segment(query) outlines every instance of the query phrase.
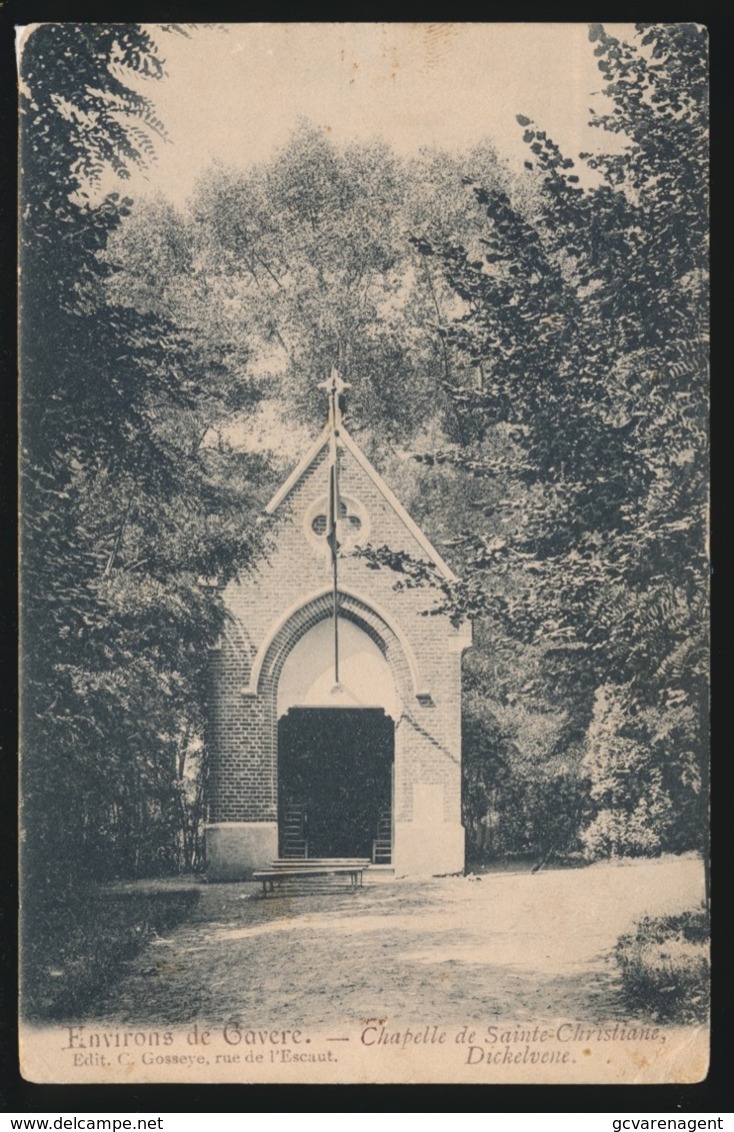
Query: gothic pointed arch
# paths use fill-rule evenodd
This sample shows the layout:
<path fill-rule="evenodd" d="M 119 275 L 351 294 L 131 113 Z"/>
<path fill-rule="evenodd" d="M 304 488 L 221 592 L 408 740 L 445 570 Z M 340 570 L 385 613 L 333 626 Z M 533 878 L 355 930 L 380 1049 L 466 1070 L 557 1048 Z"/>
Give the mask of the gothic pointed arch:
<path fill-rule="evenodd" d="M 339 617 L 354 623 L 376 643 L 389 665 L 400 697 L 406 704 L 413 697 L 421 698 L 428 694 L 421 686 L 417 661 L 411 645 L 398 625 L 383 610 L 351 590 L 341 589 L 339 595 Z M 285 660 L 295 645 L 312 627 L 333 615 L 333 602 L 331 588 L 325 587 L 296 603 L 273 623 L 252 664 L 249 683 L 244 690 L 246 694 L 255 695 L 261 693 L 265 686 L 276 687 Z"/>

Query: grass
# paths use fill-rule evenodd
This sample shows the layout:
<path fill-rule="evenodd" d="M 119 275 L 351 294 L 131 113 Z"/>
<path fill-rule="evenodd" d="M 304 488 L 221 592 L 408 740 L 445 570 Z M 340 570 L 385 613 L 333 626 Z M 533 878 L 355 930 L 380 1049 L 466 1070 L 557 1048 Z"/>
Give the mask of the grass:
<path fill-rule="evenodd" d="M 709 929 L 707 913 L 703 908 L 676 915 L 642 918 L 634 931 L 619 937 L 615 949 L 615 958 L 620 966 L 625 996 L 635 1009 L 648 1011 L 659 1020 L 684 1022 L 706 1019 L 708 1009 L 710 980 Z"/>
<path fill-rule="evenodd" d="M 67 893 L 61 898 L 49 899 L 24 917 L 21 958 L 21 1014 L 28 1021 L 42 1022 L 83 1016 L 96 997 L 119 975 L 122 963 L 132 958 L 153 936 L 170 928 L 187 916 L 199 897 L 198 889 L 183 887 L 143 891 L 98 887 L 73 896 Z"/>

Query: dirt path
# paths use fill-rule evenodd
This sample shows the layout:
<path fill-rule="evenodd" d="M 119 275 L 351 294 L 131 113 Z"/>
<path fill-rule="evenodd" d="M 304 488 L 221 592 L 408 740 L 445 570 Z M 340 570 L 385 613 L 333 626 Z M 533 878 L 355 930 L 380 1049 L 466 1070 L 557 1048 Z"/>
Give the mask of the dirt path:
<path fill-rule="evenodd" d="M 353 894 L 342 887 L 321 891 L 304 888 L 301 895 L 261 898 L 258 886 L 249 884 L 204 886 L 193 919 L 149 944 L 131 964 L 92 1015 L 97 1023 L 178 1026 L 194 1021 L 220 1023 L 238 1017 L 248 1026 L 337 1024 L 357 1018 L 410 1018 L 431 1016 L 459 1023 L 471 1018 L 535 1021 L 563 1017 L 592 1022 L 631 1017 L 620 999 L 616 968 L 610 953 L 618 936 L 643 914 L 674 913 L 697 905 L 703 897 L 703 868 L 696 858 L 685 857 L 539 873 L 496 873 L 481 877 L 374 883 Z"/>

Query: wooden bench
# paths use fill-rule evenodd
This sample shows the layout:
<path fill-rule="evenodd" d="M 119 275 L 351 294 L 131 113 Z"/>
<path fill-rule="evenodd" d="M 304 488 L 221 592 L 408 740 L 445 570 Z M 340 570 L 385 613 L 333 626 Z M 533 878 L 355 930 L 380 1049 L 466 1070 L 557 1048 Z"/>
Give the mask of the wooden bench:
<path fill-rule="evenodd" d="M 267 895 L 268 890 L 273 893 L 275 881 L 281 882 L 285 880 L 304 879 L 332 876 L 349 876 L 351 888 L 361 887 L 363 883 L 363 871 L 371 866 L 369 859 L 355 858 L 306 858 L 292 859 L 284 858 L 273 861 L 269 869 L 253 872 L 252 879 L 260 881 L 263 886 L 263 896 Z"/>

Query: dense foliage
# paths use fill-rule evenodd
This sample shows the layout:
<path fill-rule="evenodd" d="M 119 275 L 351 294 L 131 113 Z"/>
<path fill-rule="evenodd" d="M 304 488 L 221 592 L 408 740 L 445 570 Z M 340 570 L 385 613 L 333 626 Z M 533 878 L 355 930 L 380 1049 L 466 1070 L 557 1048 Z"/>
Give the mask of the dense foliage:
<path fill-rule="evenodd" d="M 202 449 L 200 441 L 210 422 L 251 402 L 257 390 L 200 353 L 185 329 L 153 314 L 110 303 L 104 287 L 113 268 L 99 259 L 113 231 L 128 214 L 132 203 L 113 194 L 94 204 L 95 187 L 110 164 L 121 179 L 151 154 L 151 136 L 162 132 L 150 99 L 136 91 L 138 78 L 161 79 L 164 67 L 153 39 L 139 26 L 44 24 L 31 31 L 23 47 L 21 129 L 22 405 L 23 602 L 22 763 L 28 893 L 40 892 L 86 871 L 102 876 L 174 869 L 197 861 L 207 647 L 221 630 L 223 613 L 217 590 L 200 584 L 203 577 L 228 577 L 251 556 L 253 498 L 260 469 L 253 458 Z"/>
<path fill-rule="evenodd" d="M 317 380 L 336 363 L 353 379 L 349 399 L 350 419 L 381 460 L 389 446 L 407 441 L 436 417 L 437 409 L 452 413 L 441 383 L 452 376 L 452 363 L 438 329 L 451 316 L 441 303 L 456 301 L 440 276 L 410 242 L 413 229 L 425 223 L 447 235 L 477 230 L 481 220 L 466 194 L 459 192 L 462 164 L 440 153 L 410 161 L 398 158 L 383 142 L 355 143 L 339 148 L 308 123 L 300 123 L 287 145 L 266 164 L 242 170 L 215 165 L 201 176 L 188 208 L 182 212 L 163 199 L 144 203 L 116 233 L 106 256 L 125 268 L 109 281 L 109 293 L 116 302 L 192 324 L 205 348 L 220 351 L 259 378 L 282 414 L 317 429 L 323 423 L 324 407 Z M 470 157 L 487 181 L 498 188 L 510 181 L 488 144 Z"/>
<path fill-rule="evenodd" d="M 572 848 L 578 834 L 588 856 L 698 847 L 705 826 L 707 562 L 706 553 L 706 35 L 694 25 L 638 25 L 637 43 L 622 43 L 596 25 L 590 31 L 613 110 L 593 123 L 630 139 L 621 153 L 587 159 L 601 177 L 598 187 L 582 187 L 572 161 L 531 121 L 519 115 L 539 189 L 535 212 L 520 211 L 505 191 L 472 185 L 487 222 L 479 241 L 415 240 L 423 257 L 440 267 L 463 309 L 440 333 L 451 351 L 473 369 L 472 381 L 445 384 L 463 424 L 464 442 L 419 457 L 432 469 L 451 467 L 475 482 L 474 516 L 450 540 L 464 583 L 445 597 L 453 616 L 478 615 L 500 679 L 484 680 L 486 701 L 469 710 L 468 730 L 486 728 L 486 742 L 468 746 L 470 780 L 497 780 L 495 764 L 502 747 L 490 735 L 505 715 L 504 738 L 527 752 L 522 733 L 533 717 L 549 732 L 543 755 L 529 768 L 505 746 L 504 763 L 525 801 L 511 818 L 504 847 L 543 849 L 525 819 L 543 811 L 533 799 L 540 782 L 543 803 L 564 816 L 560 842 Z M 420 580 L 426 566 L 402 562 L 400 568 Z M 469 661 L 470 675 L 486 663 L 481 649 Z M 504 791 L 499 809 L 513 808 L 511 788 Z M 587 803 L 578 807 L 576 783 L 583 785 Z M 391 564 L 391 554 L 377 550 L 373 559 Z"/>
<path fill-rule="evenodd" d="M 651 1015 L 655 1020 L 683 1022 L 704 1021 L 709 1012 L 711 975 L 710 962 L 710 925 L 706 910 L 702 908 L 676 915 L 644 918 L 637 923 L 633 931 L 620 937 L 615 948 L 615 957 L 620 969 L 623 991 L 630 1009 L 634 1013 Z"/>

